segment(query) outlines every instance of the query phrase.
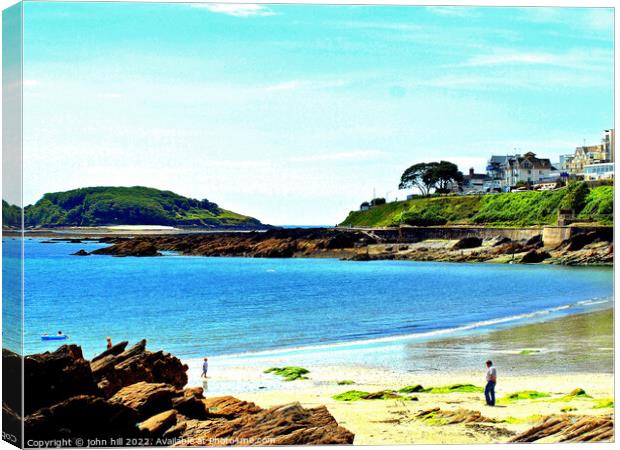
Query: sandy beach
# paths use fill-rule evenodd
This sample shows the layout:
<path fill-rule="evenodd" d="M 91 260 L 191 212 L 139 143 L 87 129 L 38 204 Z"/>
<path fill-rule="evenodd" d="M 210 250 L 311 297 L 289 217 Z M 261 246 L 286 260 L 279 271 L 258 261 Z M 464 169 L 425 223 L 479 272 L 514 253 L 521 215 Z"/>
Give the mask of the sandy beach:
<path fill-rule="evenodd" d="M 614 385 L 613 380 L 613 309 L 572 315 L 506 329 L 421 343 L 412 343 L 399 347 L 367 351 L 368 364 L 350 363 L 341 355 L 324 353 L 318 358 L 284 356 L 224 361 L 214 357 L 206 396 L 229 394 L 265 408 L 298 401 L 305 407 L 325 405 L 340 424 L 355 433 L 355 444 L 469 443 L 506 442 L 514 435 L 531 427 L 543 416 L 554 414 L 599 415 L 613 414 Z M 471 384 L 478 387 L 484 387 L 484 360 L 493 358 L 498 371 L 497 397 L 499 403 L 494 407 L 485 406 L 483 392 L 458 392 L 440 393 L 427 392 L 397 393 L 404 386 L 443 387 L 458 384 Z M 469 423 L 446 424 L 444 419 L 426 420 L 415 417 L 419 412 L 439 407 L 443 412 L 463 409 L 480 412 L 488 420 Z M 278 376 L 264 373 L 266 368 L 285 365 L 302 366 L 310 371 L 307 380 L 283 381 Z M 335 400 L 333 396 L 352 390 L 373 393 L 386 390 L 402 398 L 346 401 Z M 416 358 L 407 370 L 401 362 L 392 367 L 385 363 L 385 356 L 403 351 L 411 352 Z M 524 391 L 535 391 L 539 398 L 511 400 L 507 396 Z M 582 389 L 586 394 L 569 396 L 576 389 Z M 382 361 L 383 367 L 371 364 L 374 359 Z M 197 371 L 193 361 L 190 365 L 190 373 Z M 190 384 L 201 383 L 195 378 L 190 378 Z M 339 385 L 344 379 L 354 384 Z"/>

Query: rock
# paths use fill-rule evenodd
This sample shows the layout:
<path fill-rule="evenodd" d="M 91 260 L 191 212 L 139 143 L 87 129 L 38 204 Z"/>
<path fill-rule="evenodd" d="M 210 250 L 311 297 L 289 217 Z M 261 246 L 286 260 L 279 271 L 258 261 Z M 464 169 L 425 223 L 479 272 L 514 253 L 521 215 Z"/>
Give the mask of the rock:
<path fill-rule="evenodd" d="M 540 234 L 541 235 L 536 235 L 527 240 L 525 244 L 527 246 L 541 247 L 543 244 L 542 235 Z"/>
<path fill-rule="evenodd" d="M 177 418 L 177 413 L 173 408 L 153 416 L 138 424 L 138 429 L 152 437 L 157 437 L 161 436 L 170 428 L 176 424 Z"/>
<path fill-rule="evenodd" d="M 174 439 L 178 437 L 186 430 L 187 424 L 184 422 L 180 422 L 166 430 L 162 435 L 162 438 L 167 439 Z"/>
<path fill-rule="evenodd" d="M 95 395 L 100 392 L 94 380 L 90 365 L 83 357 L 81 347 L 74 345 L 63 345 L 52 353 L 48 352 L 24 357 L 24 410 L 26 415 L 41 408 L 80 394 L 90 394 Z"/>
<path fill-rule="evenodd" d="M 25 418 L 24 425 L 25 436 L 27 440 L 34 439 L 38 440 L 90 438 L 108 439 L 115 438 L 129 438 L 138 436 L 138 431 L 135 425 L 138 419 L 137 414 L 134 410 L 121 404 L 114 404 L 100 397 L 82 395 L 68 398 L 50 407 L 43 408 Z M 73 440 L 73 446 L 78 444 Z"/>
<path fill-rule="evenodd" d="M 276 407 L 266 410 L 260 410 L 254 413 L 245 413 L 229 421 L 222 420 L 201 421 L 189 420 L 185 430 L 180 436 L 182 442 L 175 445 L 215 445 L 219 446 L 230 445 L 303 445 L 352 444 L 354 436 L 351 432 L 339 426 L 335 420 L 324 406 L 305 410 L 298 402 L 292 404 Z"/>
<path fill-rule="evenodd" d="M 185 416 L 194 419 L 203 420 L 207 418 L 207 409 L 202 399 L 197 397 L 191 396 L 184 396 L 172 399 L 172 407 Z"/>
<path fill-rule="evenodd" d="M 6 407 L 7 417 L 15 414 L 22 409 L 21 384 L 17 386 L 15 384 L 20 383 L 22 379 L 22 360 L 21 356 L 7 349 L 2 348 L 2 368 L 3 384 L 2 396 L 3 404 L 3 414 Z"/>
<path fill-rule="evenodd" d="M 100 389 L 106 397 L 110 397 L 121 388 L 131 385 L 140 381 L 145 381 L 151 383 L 167 383 L 181 389 L 187 382 L 187 367 L 177 358 L 161 351 L 153 352 L 146 350 L 146 341 L 144 340 L 118 355 L 110 354 L 101 357 L 91 364 L 92 370 Z"/>
<path fill-rule="evenodd" d="M 253 403 L 240 400 L 230 396 L 223 396 L 221 397 L 215 397 L 204 399 L 203 402 L 207 410 L 210 417 L 216 417 L 235 418 L 245 414 L 253 414 L 260 411 L 262 409 Z"/>
<path fill-rule="evenodd" d="M 121 257 L 130 256 L 143 257 L 162 256 L 155 244 L 149 240 L 136 239 L 121 242 L 110 247 L 99 248 L 91 253 L 99 255 L 101 254 L 117 256 Z"/>
<path fill-rule="evenodd" d="M 552 256 L 548 252 L 544 251 L 531 250 L 522 257 L 521 262 L 525 264 L 532 263 L 539 263 Z"/>
<path fill-rule="evenodd" d="M 512 438 L 509 442 L 536 442 L 544 439 L 544 442 L 602 442 L 613 441 L 614 435 L 614 421 L 612 415 L 594 417 L 590 416 L 552 415 L 543 418 L 539 423 L 527 430 Z"/>
<path fill-rule="evenodd" d="M 501 236 L 497 236 L 491 240 L 491 245 L 495 247 L 502 245 L 508 244 L 512 242 L 511 238 Z"/>
<path fill-rule="evenodd" d="M 85 249 L 81 249 L 77 252 L 72 254 L 74 256 L 90 256 L 90 253 L 84 250 Z"/>
<path fill-rule="evenodd" d="M 124 387 L 108 400 L 112 404 L 120 404 L 137 411 L 140 418 L 146 418 L 158 413 L 172 408 L 172 399 L 180 394 L 178 389 L 164 383 L 149 383 L 143 381 Z"/>
<path fill-rule="evenodd" d="M 120 354 L 124 352 L 127 345 L 128 345 L 128 341 L 124 341 L 112 346 L 111 348 L 106 350 L 100 354 L 91 359 L 91 370 L 93 367 L 93 363 L 107 356 L 115 356 Z"/>
<path fill-rule="evenodd" d="M 187 367 L 168 353 L 146 351 L 144 340 L 125 351 L 127 343 L 123 342 L 99 355 L 90 363 L 83 359 L 80 347 L 66 344 L 55 352 L 27 356 L 27 383 L 35 383 L 41 398 L 28 398 L 30 410 L 24 420 L 25 439 L 49 440 L 68 439 L 62 446 L 84 446 L 78 439 L 100 439 L 89 446 L 127 446 L 127 439 L 138 438 L 146 445 L 258 445 L 352 444 L 353 434 L 339 425 L 324 407 L 305 409 L 297 403 L 264 410 L 254 404 L 228 396 L 204 399 L 202 388 L 181 389 L 187 379 Z M 4 369 L 20 374 L 21 364 L 19 356 L 7 351 L 3 355 Z M 3 403 L 3 418 L 6 424 L 20 426 L 19 419 L 8 403 Z M 93 394 L 73 394 L 85 390 L 93 390 Z M 110 390 L 98 389 L 96 382 Z M 142 441 L 156 438 L 164 441 Z M 129 380 L 139 380 L 124 386 Z M 172 438 L 182 439 L 175 443 Z"/>
<path fill-rule="evenodd" d="M 467 249 L 479 247 L 482 245 L 482 239 L 478 237 L 470 236 L 469 237 L 465 237 L 457 241 L 451 248 L 455 250 L 460 249 Z"/>

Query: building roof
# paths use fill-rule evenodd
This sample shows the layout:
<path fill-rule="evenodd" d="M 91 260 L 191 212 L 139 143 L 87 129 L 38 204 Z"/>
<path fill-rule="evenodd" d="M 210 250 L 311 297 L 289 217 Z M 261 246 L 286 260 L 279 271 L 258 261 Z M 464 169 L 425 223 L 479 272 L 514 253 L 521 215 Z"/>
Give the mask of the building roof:
<path fill-rule="evenodd" d="M 532 169 L 551 169 L 551 164 L 549 158 L 537 158 L 533 152 L 529 152 L 521 156 L 520 156 L 509 159 L 509 165 L 514 167 Z"/>

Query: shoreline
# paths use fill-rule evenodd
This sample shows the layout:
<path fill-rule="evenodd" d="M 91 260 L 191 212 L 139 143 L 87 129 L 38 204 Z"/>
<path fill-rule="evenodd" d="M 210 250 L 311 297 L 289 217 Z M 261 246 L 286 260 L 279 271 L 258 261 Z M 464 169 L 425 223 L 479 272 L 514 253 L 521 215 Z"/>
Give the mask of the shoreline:
<path fill-rule="evenodd" d="M 215 357 L 207 384 L 193 384 L 207 387 L 205 396 L 230 395 L 266 408 L 285 403 L 300 402 L 303 407 L 325 406 L 341 425 L 355 433 L 355 444 L 472 443 L 507 442 L 510 437 L 534 426 L 541 416 L 564 414 L 598 416 L 613 413 L 613 406 L 598 407 L 614 398 L 613 351 L 613 307 L 602 310 L 568 315 L 536 323 L 524 324 L 476 335 L 454 337 L 405 346 L 399 349 L 414 356 L 412 366 L 408 368 L 383 367 L 337 362 L 341 355 L 337 354 L 318 363 L 303 365 L 303 361 L 286 358 L 268 358 L 245 367 L 242 362 L 220 366 Z M 548 395 L 541 398 L 503 403 L 494 408 L 485 405 L 481 392 L 415 393 L 415 402 L 405 397 L 382 400 L 337 401 L 332 396 L 352 390 L 367 392 L 397 391 L 405 386 L 421 385 L 425 388 L 461 384 L 484 386 L 484 360 L 492 358 L 498 370 L 497 398 L 503 398 L 515 392 L 534 391 Z M 451 425 L 416 419 L 415 415 L 420 411 L 435 408 L 448 411 L 462 409 L 478 412 L 496 422 L 474 425 L 463 423 Z M 286 365 L 301 366 L 309 370 L 308 380 L 282 381 L 277 376 L 263 373 L 266 368 Z M 585 390 L 586 396 L 573 398 L 568 396 L 577 388 Z M 374 351 L 365 353 L 364 358 L 384 360 Z M 458 364 L 466 354 L 473 363 L 462 366 Z M 190 385 L 194 382 L 194 365 L 189 365 Z M 349 385 L 337 385 L 342 380 L 354 381 Z M 244 389 L 249 385 L 259 387 L 251 390 Z"/>
<path fill-rule="evenodd" d="M 326 382 L 324 375 L 352 371 L 370 379 L 408 379 L 414 374 L 420 374 L 453 371 L 465 373 L 477 370 L 480 360 L 491 358 L 505 365 L 510 363 L 512 374 L 522 376 L 534 371 L 538 373 L 555 373 L 559 367 L 568 372 L 589 372 L 594 365 L 599 373 L 613 373 L 613 307 L 558 316 L 547 316 L 532 322 L 518 322 L 504 328 L 482 329 L 475 333 L 468 333 L 423 340 L 400 339 L 374 345 L 361 345 L 335 344 L 297 349 L 282 349 L 253 353 L 210 356 L 210 370 L 209 391 L 215 394 L 234 392 L 256 392 L 267 389 L 291 389 L 294 385 L 262 372 L 270 367 L 297 366 L 306 368 L 319 377 L 320 384 Z M 183 360 L 189 367 L 189 385 L 201 387 L 200 370 L 202 358 L 188 358 Z M 580 336 L 579 340 L 570 339 L 572 335 Z M 579 357 L 582 353 L 587 353 L 587 358 Z"/>

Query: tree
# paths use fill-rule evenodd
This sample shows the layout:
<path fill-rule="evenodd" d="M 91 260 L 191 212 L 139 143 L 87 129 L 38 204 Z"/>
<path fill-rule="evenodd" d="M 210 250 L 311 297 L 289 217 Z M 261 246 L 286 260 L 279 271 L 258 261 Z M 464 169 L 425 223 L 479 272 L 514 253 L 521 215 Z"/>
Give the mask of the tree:
<path fill-rule="evenodd" d="M 411 166 L 405 170 L 401 177 L 401 180 L 399 185 L 399 189 L 406 189 L 415 187 L 419 189 L 422 195 L 428 195 L 433 185 L 432 180 L 428 177 L 430 165 L 426 163 L 419 163 Z"/>
<path fill-rule="evenodd" d="M 433 167 L 432 171 L 432 175 L 435 181 L 436 191 L 440 193 L 447 193 L 450 191 L 449 186 L 453 183 L 461 183 L 463 180 L 463 174 L 458 169 L 457 165 L 448 161 L 444 161 L 442 160 Z"/>
<path fill-rule="evenodd" d="M 441 160 L 440 162 L 420 163 L 413 165 L 406 170 L 401 177 L 401 181 L 399 185 L 399 189 L 404 189 L 413 187 L 417 187 L 423 195 L 428 195 L 434 187 L 438 193 L 446 193 L 450 191 L 449 187 L 451 183 L 460 183 L 463 179 L 463 175 L 458 169 L 457 165 L 450 162 Z"/>

